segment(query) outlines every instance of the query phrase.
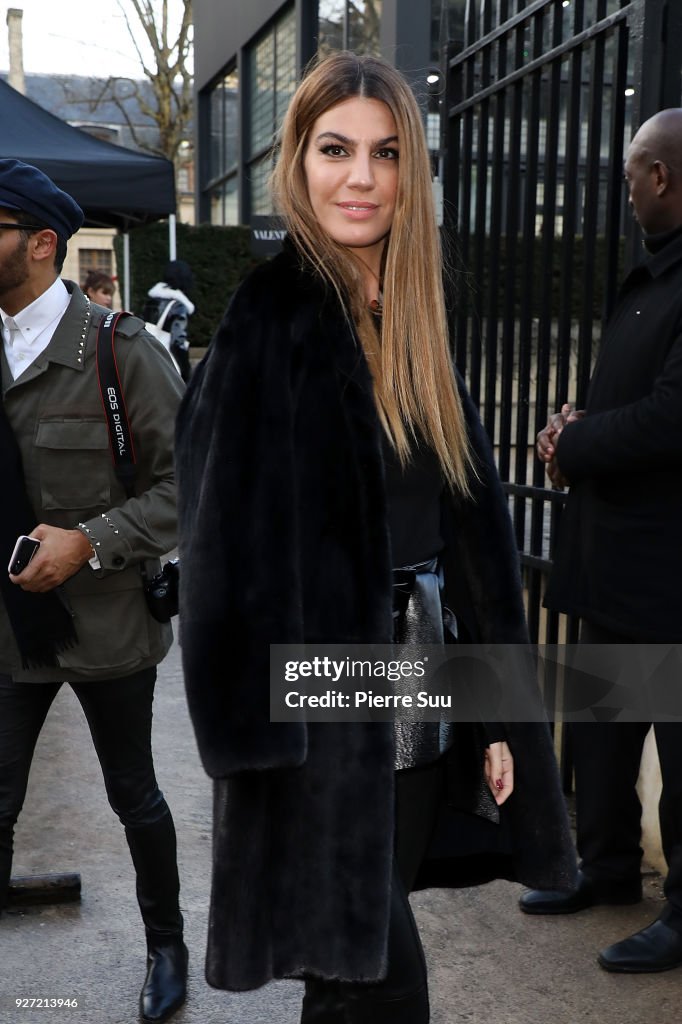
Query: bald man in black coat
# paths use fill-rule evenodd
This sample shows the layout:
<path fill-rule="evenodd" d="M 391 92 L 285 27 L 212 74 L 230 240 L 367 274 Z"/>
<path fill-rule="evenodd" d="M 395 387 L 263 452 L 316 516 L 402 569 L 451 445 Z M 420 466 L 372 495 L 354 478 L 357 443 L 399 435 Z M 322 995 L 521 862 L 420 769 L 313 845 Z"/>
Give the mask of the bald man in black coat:
<path fill-rule="evenodd" d="M 627 276 L 605 333 L 583 412 L 565 405 L 538 436 L 537 452 L 555 486 L 571 485 L 545 602 L 548 607 L 582 618 L 580 643 L 605 644 L 681 643 L 682 515 L 682 108 L 661 111 L 640 127 L 629 148 L 624 168 L 630 203 L 644 235 L 648 258 Z M 644 740 L 652 722 L 599 722 L 570 725 L 575 768 L 577 842 L 581 863 L 579 887 L 573 894 L 532 890 L 521 897 L 521 909 L 528 914 L 574 913 L 596 904 L 627 904 L 641 900 L 641 805 L 635 789 Z M 669 871 L 665 882 L 666 908 L 650 926 L 600 952 L 599 963 L 605 970 L 632 973 L 661 971 L 682 965 L 682 722 L 653 722 L 664 784 L 659 808 L 663 845 Z"/>

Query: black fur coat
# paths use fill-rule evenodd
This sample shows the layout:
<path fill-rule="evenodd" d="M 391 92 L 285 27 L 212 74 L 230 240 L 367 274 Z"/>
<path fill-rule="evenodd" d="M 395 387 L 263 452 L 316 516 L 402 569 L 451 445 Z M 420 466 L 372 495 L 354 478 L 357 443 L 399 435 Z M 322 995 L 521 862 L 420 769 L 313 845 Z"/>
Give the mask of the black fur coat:
<path fill-rule="evenodd" d="M 252 273 L 236 294 L 202 364 L 196 369 L 179 415 L 177 445 L 181 562 L 181 641 L 189 705 L 204 767 L 215 780 L 214 863 L 206 978 L 216 987 L 238 990 L 258 987 L 272 978 L 313 974 L 330 978 L 377 980 L 385 969 L 393 831 L 393 729 L 390 724 L 276 723 L 269 722 L 269 643 L 390 642 L 392 638 L 391 575 L 380 432 L 365 358 L 336 301 L 290 249 Z M 419 884 L 463 885 L 503 876 L 548 889 L 573 885 L 574 859 L 549 731 L 544 725 L 509 726 L 508 735 L 515 757 L 516 791 L 502 810 L 500 824 L 447 808 Z M 470 399 L 464 400 L 479 471 L 473 501 L 447 500 L 442 522 L 448 544 L 448 596 L 475 641 L 524 642 L 526 635 L 517 560 L 507 509 L 484 433 Z M 472 807 L 480 790 L 482 745 L 468 726 L 450 754 L 456 787 Z"/>

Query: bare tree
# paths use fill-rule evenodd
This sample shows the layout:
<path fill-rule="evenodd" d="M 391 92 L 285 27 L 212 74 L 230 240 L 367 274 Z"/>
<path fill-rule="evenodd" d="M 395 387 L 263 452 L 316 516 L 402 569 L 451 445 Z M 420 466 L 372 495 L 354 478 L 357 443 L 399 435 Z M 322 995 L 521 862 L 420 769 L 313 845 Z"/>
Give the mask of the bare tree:
<path fill-rule="evenodd" d="M 190 66 L 192 45 L 192 0 L 179 0 L 182 15 L 178 26 L 169 15 L 169 0 L 117 0 L 126 23 L 131 41 L 139 59 L 144 80 L 127 77 L 110 77 L 102 81 L 92 102 L 94 107 L 106 100 L 112 100 L 120 111 L 135 143 L 141 148 L 163 156 L 177 163 L 181 144 L 187 139 L 192 111 L 192 75 Z M 134 108 L 156 125 L 158 139 L 152 144 L 139 129 L 133 114 Z M 142 36 L 146 39 L 151 57 L 147 57 L 140 41 Z"/>

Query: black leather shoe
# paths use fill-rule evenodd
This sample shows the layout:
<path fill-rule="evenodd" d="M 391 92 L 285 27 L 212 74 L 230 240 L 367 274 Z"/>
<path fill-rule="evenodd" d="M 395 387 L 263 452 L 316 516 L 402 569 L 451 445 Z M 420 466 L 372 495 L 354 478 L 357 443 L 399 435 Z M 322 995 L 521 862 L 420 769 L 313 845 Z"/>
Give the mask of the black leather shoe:
<path fill-rule="evenodd" d="M 155 942 L 148 945 L 147 973 L 140 997 L 140 1014 L 141 1020 L 150 1024 L 162 1024 L 185 1002 L 188 959 L 188 950 L 180 938 L 163 943 Z"/>
<path fill-rule="evenodd" d="M 574 891 L 529 890 L 522 895 L 519 901 L 520 909 L 525 913 L 533 915 L 549 915 L 575 913 L 589 908 L 595 905 L 625 905 L 637 903 L 642 899 L 641 879 L 638 877 L 630 880 L 606 883 L 602 882 L 596 883 L 578 870 L 578 886 Z"/>
<path fill-rule="evenodd" d="M 601 967 L 610 972 L 633 973 L 650 973 L 668 970 L 682 965 L 682 934 L 659 919 L 646 928 L 623 940 L 601 951 L 597 958 Z"/>

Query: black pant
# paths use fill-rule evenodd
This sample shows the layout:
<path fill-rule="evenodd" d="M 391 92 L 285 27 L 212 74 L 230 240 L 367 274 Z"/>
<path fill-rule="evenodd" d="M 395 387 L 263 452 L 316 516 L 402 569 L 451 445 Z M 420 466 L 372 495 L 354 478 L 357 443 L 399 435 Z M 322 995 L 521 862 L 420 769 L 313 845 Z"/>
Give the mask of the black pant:
<path fill-rule="evenodd" d="M 184 348 L 179 345 L 171 343 L 171 352 L 177 363 L 179 368 L 181 377 L 185 383 L 188 383 L 191 375 L 191 366 L 189 352 L 189 348 Z"/>
<path fill-rule="evenodd" d="M 570 735 L 575 771 L 577 846 L 585 874 L 597 881 L 617 881 L 635 878 L 639 875 L 641 859 L 641 805 L 636 789 L 644 741 L 651 722 L 596 722 L 570 725 Z M 663 849 L 669 867 L 664 892 L 675 914 L 682 914 L 682 723 L 658 723 L 653 723 L 660 762 L 663 787 L 659 807 Z M 633 641 L 589 623 L 582 624 L 580 643 L 603 644 L 627 644 Z"/>
<path fill-rule="evenodd" d="M 174 831 L 168 807 L 156 781 L 151 749 L 152 707 L 156 669 L 150 668 L 121 679 L 71 684 L 85 714 L 102 770 L 109 802 L 130 835 L 149 835 L 148 826 L 165 821 L 164 830 L 171 836 L 174 851 Z M 11 870 L 14 827 L 23 805 L 35 746 L 49 709 L 62 683 L 15 683 L 7 675 L 0 675 L 0 909 L 3 905 Z M 76 779 L 73 783 L 74 800 L 78 798 Z"/>
<path fill-rule="evenodd" d="M 353 984 L 312 980 L 307 982 L 300 1024 L 429 1024 L 429 1010 L 426 965 L 422 946 L 407 895 L 412 886 L 431 839 L 444 786 L 444 765 L 442 759 L 434 764 L 396 772 L 396 828 L 387 956 L 388 964 L 387 975 L 381 982 L 369 984 Z"/>

